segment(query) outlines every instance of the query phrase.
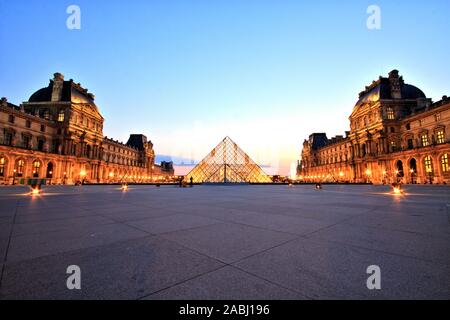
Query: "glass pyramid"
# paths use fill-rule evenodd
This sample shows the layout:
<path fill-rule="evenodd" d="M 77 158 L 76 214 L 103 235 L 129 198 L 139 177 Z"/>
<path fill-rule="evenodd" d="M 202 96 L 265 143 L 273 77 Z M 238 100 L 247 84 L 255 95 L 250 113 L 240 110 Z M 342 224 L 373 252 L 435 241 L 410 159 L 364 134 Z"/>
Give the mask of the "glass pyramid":
<path fill-rule="evenodd" d="M 185 176 L 185 181 L 189 183 L 192 176 L 194 183 L 201 183 L 205 182 L 210 183 L 269 183 L 273 180 L 242 150 L 229 137 L 225 137 L 206 157 Z"/>

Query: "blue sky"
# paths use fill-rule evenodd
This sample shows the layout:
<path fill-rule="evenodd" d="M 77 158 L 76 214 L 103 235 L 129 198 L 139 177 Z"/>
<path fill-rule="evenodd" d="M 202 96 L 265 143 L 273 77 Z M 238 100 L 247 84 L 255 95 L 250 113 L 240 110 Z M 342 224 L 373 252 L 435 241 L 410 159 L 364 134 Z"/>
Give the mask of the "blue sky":
<path fill-rule="evenodd" d="M 395 68 L 399 70 L 407 82 L 417 86 L 435 100 L 450 92 L 450 67 L 448 61 L 450 46 L 448 39 L 450 2 L 446 0 L 414 1 L 373 1 L 228 0 L 88 1 L 0 0 L 0 42 L 0 94 L 16 104 L 28 99 L 33 92 L 46 85 L 54 72 L 60 72 L 85 86 L 96 95 L 96 102 L 105 118 L 105 135 L 126 141 L 129 133 L 144 133 L 153 141 L 158 154 L 199 160 L 227 134 L 259 163 L 273 167 L 271 172 L 288 173 L 290 163 L 298 160 L 302 142 L 312 131 L 325 131 L 330 137 L 348 130 L 348 117 L 360 91 L 373 80 Z M 381 7 L 381 30 L 370 30 L 366 28 L 367 8 L 371 3 Z M 81 8 L 81 30 L 66 29 L 67 8 L 72 3 Z"/>

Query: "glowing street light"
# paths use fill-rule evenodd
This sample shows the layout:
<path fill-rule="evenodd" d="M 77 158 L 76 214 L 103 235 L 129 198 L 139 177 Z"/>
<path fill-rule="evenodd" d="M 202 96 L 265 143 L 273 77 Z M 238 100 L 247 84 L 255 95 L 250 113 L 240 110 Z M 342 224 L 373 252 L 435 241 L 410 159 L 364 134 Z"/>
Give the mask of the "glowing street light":
<path fill-rule="evenodd" d="M 392 189 L 394 195 L 399 195 L 403 193 L 403 191 L 401 186 L 402 185 L 398 183 L 394 183 L 393 185 L 392 183 L 392 187 L 393 191 Z"/>
<path fill-rule="evenodd" d="M 84 183 L 84 179 L 86 175 L 86 171 L 85 170 L 81 170 L 80 172 L 81 182 L 82 186 Z"/>
<path fill-rule="evenodd" d="M 13 180 L 12 184 L 15 185 L 15 181 L 16 175 L 17 170 L 15 168 L 13 171 Z"/>

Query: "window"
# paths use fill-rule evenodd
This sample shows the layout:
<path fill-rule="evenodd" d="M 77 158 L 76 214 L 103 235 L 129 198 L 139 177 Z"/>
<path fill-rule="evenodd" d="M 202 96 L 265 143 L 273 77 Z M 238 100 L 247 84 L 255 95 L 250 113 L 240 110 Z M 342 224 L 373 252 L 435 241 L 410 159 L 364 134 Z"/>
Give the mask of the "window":
<path fill-rule="evenodd" d="M 4 144 L 8 146 L 12 146 L 13 134 L 12 132 L 8 131 L 5 130 L 4 135 Z"/>
<path fill-rule="evenodd" d="M 439 129 L 436 133 L 436 140 L 438 144 L 446 143 L 445 142 L 445 136 L 444 131 L 443 129 Z"/>
<path fill-rule="evenodd" d="M 414 148 L 413 143 L 413 139 L 408 139 L 407 143 L 408 145 L 408 149 L 413 149 Z"/>
<path fill-rule="evenodd" d="M 390 127 L 390 131 L 391 133 L 395 133 L 395 128 L 394 127 Z"/>
<path fill-rule="evenodd" d="M 60 110 L 58 114 L 58 122 L 64 122 L 65 116 L 64 110 Z"/>
<path fill-rule="evenodd" d="M 406 124 L 406 130 L 410 130 L 411 128 L 410 123 Z"/>
<path fill-rule="evenodd" d="M 449 159 L 449 158 L 448 154 L 444 154 L 441 158 L 441 162 L 442 168 L 443 173 L 447 173 L 450 172 Z"/>
<path fill-rule="evenodd" d="M 397 146 L 395 141 L 391 141 L 390 143 L 391 147 L 391 151 L 393 152 L 397 150 L 396 149 Z"/>
<path fill-rule="evenodd" d="M 40 130 L 41 132 L 45 132 L 45 126 L 43 125 L 41 125 Z"/>
<path fill-rule="evenodd" d="M 421 136 L 421 138 L 422 146 L 425 147 L 429 145 L 428 136 L 426 133 L 423 133 Z"/>
<path fill-rule="evenodd" d="M 37 147 L 38 151 L 43 151 L 44 147 L 44 141 L 41 139 L 38 140 L 38 145 Z"/>
<path fill-rule="evenodd" d="M 392 107 L 388 107 L 386 110 L 387 114 L 387 119 L 392 120 L 396 119 L 395 118 L 394 109 Z"/>
<path fill-rule="evenodd" d="M 426 156 L 424 160 L 425 168 L 426 173 L 431 173 L 433 172 L 432 161 L 431 157 L 430 156 Z"/>
<path fill-rule="evenodd" d="M 0 177 L 4 177 L 5 173 L 5 167 L 6 161 L 4 157 L 1 157 L 0 160 Z"/>
<path fill-rule="evenodd" d="M 27 133 L 25 136 L 25 133 L 22 137 L 23 143 L 23 147 L 27 149 L 30 149 L 31 145 L 31 138 Z"/>
<path fill-rule="evenodd" d="M 40 162 L 36 160 L 33 163 L 33 170 L 32 174 L 33 172 L 33 177 L 39 177 L 41 163 L 40 165 Z"/>
<path fill-rule="evenodd" d="M 48 109 L 46 109 L 42 112 L 42 116 L 45 120 L 49 120 L 50 118 L 50 114 Z"/>
<path fill-rule="evenodd" d="M 26 120 L 26 128 L 31 128 L 31 121 L 30 120 Z"/>
<path fill-rule="evenodd" d="M 435 121 L 437 122 L 441 120 L 441 115 L 442 114 L 438 113 L 436 114 L 435 115 Z"/>
<path fill-rule="evenodd" d="M 24 164 L 25 166 L 24 160 L 18 160 L 16 164 L 16 174 L 18 177 L 22 177 L 24 172 Z"/>
<path fill-rule="evenodd" d="M 8 120 L 10 123 L 14 123 L 15 119 L 16 118 L 12 115 L 9 115 Z"/>

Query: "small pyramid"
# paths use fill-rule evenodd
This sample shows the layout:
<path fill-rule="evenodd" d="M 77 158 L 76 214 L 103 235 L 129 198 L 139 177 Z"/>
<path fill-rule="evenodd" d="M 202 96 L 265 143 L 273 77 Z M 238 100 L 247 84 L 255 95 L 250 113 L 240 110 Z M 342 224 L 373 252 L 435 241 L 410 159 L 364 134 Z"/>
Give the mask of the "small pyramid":
<path fill-rule="evenodd" d="M 190 182 L 191 176 L 194 183 L 267 183 L 272 182 L 271 178 L 234 142 L 227 136 L 196 166 L 185 176 L 185 181 Z"/>

